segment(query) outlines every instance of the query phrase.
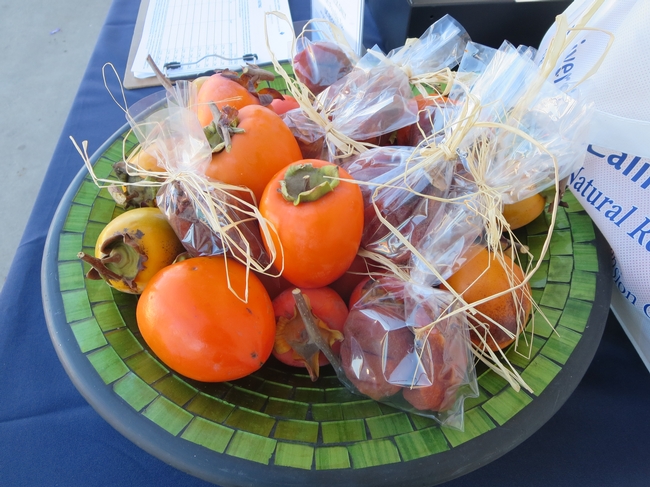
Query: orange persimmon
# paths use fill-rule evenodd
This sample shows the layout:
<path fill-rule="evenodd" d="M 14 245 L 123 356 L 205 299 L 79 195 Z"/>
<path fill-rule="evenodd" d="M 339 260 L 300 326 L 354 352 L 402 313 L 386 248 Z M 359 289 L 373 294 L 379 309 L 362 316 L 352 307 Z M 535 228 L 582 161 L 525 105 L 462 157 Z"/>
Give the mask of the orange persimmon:
<path fill-rule="evenodd" d="M 308 159 L 292 164 L 278 172 L 269 182 L 260 201 L 260 212 L 273 226 L 276 232 L 270 234 L 275 249 L 282 249 L 275 264 L 277 268 L 283 270 L 283 277 L 299 288 L 314 288 L 327 286 L 345 273 L 352 263 L 358 251 L 362 235 L 364 204 L 360 188 L 354 183 L 346 181 L 351 179 L 348 173 L 337 165 L 317 159 Z M 264 244 L 269 252 L 271 243 L 265 239 Z"/>
<path fill-rule="evenodd" d="M 492 350 L 502 349 L 512 343 L 525 324 L 531 311 L 530 288 L 527 282 L 524 286 L 473 307 L 480 313 L 467 316 L 474 327 L 470 332 L 471 341 L 480 348 L 484 347 L 481 335 Z M 464 300 L 470 305 L 481 300 L 498 294 L 522 283 L 524 279 L 524 274 L 520 266 L 511 260 L 507 255 L 503 255 L 504 265 L 494 255 L 484 248 L 447 279 L 447 285 L 463 296 Z M 483 317 L 482 314 L 489 317 L 501 326 L 501 328 Z M 502 329 L 505 328 L 510 334 Z"/>
<path fill-rule="evenodd" d="M 239 110 L 237 116 L 237 128 L 244 132 L 232 134 L 230 149 L 215 153 L 206 171 L 208 177 L 233 185 L 245 186 L 251 190 L 258 203 L 269 180 L 280 170 L 291 163 L 302 159 L 302 154 L 295 138 L 289 129 L 279 116 L 270 109 L 257 105 L 248 105 Z M 238 196 L 245 197 L 245 192 Z"/>

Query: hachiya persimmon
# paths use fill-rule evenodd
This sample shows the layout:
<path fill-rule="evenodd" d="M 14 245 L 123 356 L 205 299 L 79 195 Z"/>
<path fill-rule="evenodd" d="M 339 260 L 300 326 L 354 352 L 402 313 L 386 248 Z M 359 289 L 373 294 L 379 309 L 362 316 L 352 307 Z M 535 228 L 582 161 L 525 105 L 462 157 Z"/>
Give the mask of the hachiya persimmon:
<path fill-rule="evenodd" d="M 527 282 L 524 286 L 473 307 L 480 313 L 467 316 L 474 327 L 470 332 L 471 341 L 479 348 L 484 348 L 482 336 L 492 350 L 502 349 L 512 343 L 525 324 L 531 311 L 530 287 Z M 448 286 L 461 295 L 469 305 L 507 290 L 523 282 L 524 274 L 520 266 L 514 262 L 507 255 L 503 255 L 503 266 L 495 255 L 484 248 L 447 279 Z M 481 316 L 487 316 L 502 326 L 500 327 Z M 501 327 L 509 331 L 511 335 L 504 331 Z"/>
<path fill-rule="evenodd" d="M 319 367 L 330 363 L 325 356 L 311 339 L 295 301 L 292 288 L 284 291 L 273 300 L 273 304 L 276 320 L 276 335 L 274 348 L 272 353 L 276 358 L 287 365 L 306 368 L 313 381 L 319 377 Z M 348 309 L 342 298 L 333 290 L 327 287 L 300 290 L 312 314 L 313 321 L 334 354 L 338 354 L 343 337 L 342 330 L 348 315 Z"/>
<path fill-rule="evenodd" d="M 503 207 L 502 213 L 512 230 L 520 228 L 530 223 L 538 217 L 544 210 L 546 203 L 546 199 L 541 193 L 537 193 L 531 196 L 512 204 L 505 204 Z"/>
<path fill-rule="evenodd" d="M 218 382 L 238 379 L 258 370 L 270 356 L 273 346 L 275 334 L 275 320 L 272 303 L 262 283 L 239 262 L 226 259 L 222 256 L 206 256 L 187 259 L 173 264 L 163 269 L 154 276 L 138 301 L 136 312 L 137 323 L 142 336 L 151 349 L 167 366 L 186 377 L 205 382 Z M 245 288 L 249 291 L 247 301 L 242 300 Z"/>
<path fill-rule="evenodd" d="M 269 180 L 280 170 L 289 164 L 302 159 L 302 154 L 295 138 L 280 116 L 268 108 L 257 105 L 248 105 L 235 112 L 238 133 L 232 134 L 230 148 L 214 153 L 205 174 L 211 178 L 228 184 L 248 187 L 253 193 L 258 203 Z M 236 196 L 248 199 L 246 193 L 242 192 Z"/>
<path fill-rule="evenodd" d="M 260 105 L 259 98 L 252 94 L 248 88 L 225 76 L 220 73 L 217 73 L 204 80 L 201 84 L 197 94 L 198 115 L 200 123 L 204 126 L 209 125 L 213 119 L 212 113 L 209 104 L 214 103 L 220 108 L 226 105 L 239 109 L 249 105 Z"/>
<path fill-rule="evenodd" d="M 279 253 L 275 264 L 289 282 L 300 288 L 315 288 L 327 286 L 346 272 L 357 254 L 363 229 L 363 200 L 359 186 L 351 182 L 349 174 L 337 165 L 321 160 L 312 159 L 299 161 L 280 170 L 268 183 L 260 200 L 259 208 L 262 215 L 276 230 L 270 233 L 270 240 L 263 234 L 265 248 L 271 254 L 271 243 Z"/>

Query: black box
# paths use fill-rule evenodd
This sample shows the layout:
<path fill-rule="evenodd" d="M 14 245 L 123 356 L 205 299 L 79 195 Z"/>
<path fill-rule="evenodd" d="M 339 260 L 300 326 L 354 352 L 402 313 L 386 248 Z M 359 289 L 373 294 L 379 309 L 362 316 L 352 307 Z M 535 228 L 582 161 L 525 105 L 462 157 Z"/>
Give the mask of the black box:
<path fill-rule="evenodd" d="M 497 48 L 506 40 L 517 46 L 524 45 L 537 48 L 544 35 L 554 22 L 556 16 L 564 11 L 573 2 L 564 0 L 521 1 L 507 0 L 498 1 L 418 0 L 366 0 L 366 5 L 376 23 L 386 51 L 402 46 L 407 38 L 418 37 L 432 24 L 446 14 L 451 15 L 465 28 L 474 42 Z"/>

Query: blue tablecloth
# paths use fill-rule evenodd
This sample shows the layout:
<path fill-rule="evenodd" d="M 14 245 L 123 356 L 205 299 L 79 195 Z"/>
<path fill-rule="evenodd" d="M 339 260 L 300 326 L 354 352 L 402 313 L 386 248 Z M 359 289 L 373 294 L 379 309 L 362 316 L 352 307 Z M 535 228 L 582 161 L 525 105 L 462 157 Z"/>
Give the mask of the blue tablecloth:
<path fill-rule="evenodd" d="M 77 141 L 88 140 L 90 151 L 94 150 L 125 122 L 124 114 L 107 93 L 102 76 L 102 65 L 112 62 L 121 76 L 124 72 L 139 3 L 129 0 L 115 0 L 111 8 L 59 141 L 0 298 L 0 485 L 15 486 L 204 486 L 209 484 L 174 468 L 153 457 L 119 434 L 93 410 L 74 387 L 59 361 L 47 331 L 41 300 L 40 269 L 46 235 L 59 200 L 83 163 L 68 138 L 71 134 Z M 452 487 L 486 485 L 517 486 L 645 486 L 650 485 L 650 464 L 648 460 L 650 425 L 646 415 L 650 407 L 650 375 L 615 319 L 610 315 L 602 342 L 590 367 L 577 389 L 556 415 L 524 443 L 492 463 L 445 485 Z M 291 1 L 295 21 L 308 14 L 308 1 Z M 155 89 L 126 91 L 127 101 L 131 104 Z M 112 91 L 120 93 L 116 80 Z M 365 35 L 373 36 L 370 28 Z M 371 37 L 365 43 L 377 41 Z"/>

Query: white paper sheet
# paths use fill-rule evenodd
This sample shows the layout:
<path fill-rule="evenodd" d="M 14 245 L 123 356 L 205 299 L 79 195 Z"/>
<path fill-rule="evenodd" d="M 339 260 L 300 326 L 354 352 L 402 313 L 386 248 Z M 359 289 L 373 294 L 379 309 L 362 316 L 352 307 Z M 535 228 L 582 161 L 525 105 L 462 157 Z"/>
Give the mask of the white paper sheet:
<path fill-rule="evenodd" d="M 245 62 L 241 57 L 248 54 L 257 54 L 256 64 L 263 64 L 272 61 L 265 37 L 265 21 L 268 27 L 270 47 L 278 60 L 290 59 L 291 45 L 293 39 L 291 26 L 275 16 L 265 16 L 266 12 L 279 11 L 292 20 L 287 0 L 149 0 L 142 36 L 133 64 L 132 72 L 136 78 L 146 78 L 155 75 L 145 58 L 150 54 L 161 70 L 166 63 L 177 62 L 183 64 L 180 68 L 167 71 L 169 77 L 189 76 L 213 69 L 239 69 Z M 216 54 L 232 60 L 224 60 L 213 56 L 203 58 Z"/>
<path fill-rule="evenodd" d="M 613 291 L 611 308 L 647 366 L 650 370 L 650 224 L 650 99 L 647 88 L 650 81 L 650 54 L 646 48 L 650 42 L 650 0 L 605 0 L 587 26 L 599 29 L 579 31 L 572 46 L 563 54 L 550 79 L 556 85 L 570 89 L 585 76 L 605 52 L 606 56 L 596 73 L 587 80 L 581 88 L 593 101 L 597 110 L 591 121 L 591 132 L 584 167 L 570 177 L 571 190 L 606 238 L 613 251 L 612 258 Z M 566 11 L 569 24 L 573 25 L 580 14 L 591 4 L 590 0 L 580 0 L 573 3 Z M 544 54 L 553 27 L 540 47 L 540 56 Z M 610 38 L 603 30 L 614 35 L 611 47 L 607 52 L 605 48 Z"/>

